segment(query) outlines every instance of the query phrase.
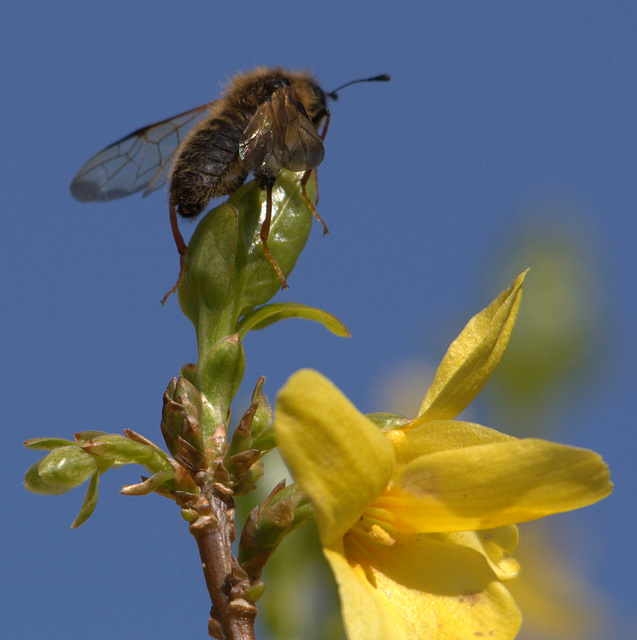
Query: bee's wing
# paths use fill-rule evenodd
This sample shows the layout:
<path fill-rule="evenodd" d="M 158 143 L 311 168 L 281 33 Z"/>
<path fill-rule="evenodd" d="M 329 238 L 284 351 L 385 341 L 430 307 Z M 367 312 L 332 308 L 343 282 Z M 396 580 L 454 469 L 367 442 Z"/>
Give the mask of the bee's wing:
<path fill-rule="evenodd" d="M 124 197 L 145 189 L 144 197 L 164 185 L 170 169 L 171 160 L 186 132 L 214 103 L 209 103 L 165 120 L 139 129 L 99 152 L 85 164 L 75 177 L 71 185 L 71 193 L 76 200 L 84 202 L 91 201 L 107 201 Z"/>
<path fill-rule="evenodd" d="M 301 102 L 297 101 L 293 96 L 291 87 L 286 87 L 272 94 L 271 100 L 262 104 L 256 112 L 243 134 L 243 138 L 240 144 L 240 155 L 246 167 L 257 174 L 275 176 L 282 167 L 292 171 L 304 171 L 318 166 L 324 158 L 324 149 L 322 141 Z"/>
<path fill-rule="evenodd" d="M 279 164 L 290 171 L 305 171 L 317 167 L 324 158 L 324 149 L 323 142 L 302 103 L 295 99 L 292 89 L 288 87 L 274 94 L 271 103 L 274 120 L 272 150 Z"/>
<path fill-rule="evenodd" d="M 273 127 L 274 121 L 271 102 L 267 101 L 260 105 L 244 131 L 239 146 L 239 154 L 245 166 L 251 171 L 259 175 L 269 175 L 274 177 L 282 168 L 272 153 L 273 137 Z"/>

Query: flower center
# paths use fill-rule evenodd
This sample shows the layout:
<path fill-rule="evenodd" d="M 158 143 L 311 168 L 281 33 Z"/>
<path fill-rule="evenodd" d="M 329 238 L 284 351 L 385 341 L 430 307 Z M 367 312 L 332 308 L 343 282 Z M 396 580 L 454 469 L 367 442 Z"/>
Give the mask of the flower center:
<path fill-rule="evenodd" d="M 358 521 L 347 534 L 358 546 L 365 546 L 371 542 L 375 545 L 390 546 L 395 543 L 395 530 L 391 523 L 391 514 L 387 510 L 378 508 L 368 508 Z"/>

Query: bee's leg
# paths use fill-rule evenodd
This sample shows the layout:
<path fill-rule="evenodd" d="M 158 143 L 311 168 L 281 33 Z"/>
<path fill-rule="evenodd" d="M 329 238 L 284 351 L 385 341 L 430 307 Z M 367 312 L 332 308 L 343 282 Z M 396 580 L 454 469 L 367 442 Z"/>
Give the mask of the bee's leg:
<path fill-rule="evenodd" d="M 272 213 L 272 197 L 273 183 L 269 181 L 266 187 L 267 198 L 266 215 L 260 231 L 260 238 L 262 243 L 265 256 L 275 270 L 281 281 L 282 289 L 290 288 L 278 264 L 272 255 L 267 244 L 267 239 L 269 235 Z"/>
<path fill-rule="evenodd" d="M 301 195 L 308 205 L 312 210 L 314 215 L 323 227 L 323 235 L 328 234 L 328 227 L 319 214 L 314 204 L 310 200 L 306 191 L 306 185 L 313 171 L 315 172 L 316 198 L 316 202 L 317 204 L 319 199 L 318 184 L 318 174 L 316 168 L 315 169 L 311 169 L 305 172 L 300 182 L 301 186 Z"/>
<path fill-rule="evenodd" d="M 185 255 L 187 251 L 187 246 L 180 232 L 178 225 L 176 210 L 174 206 L 171 203 L 169 206 L 171 227 L 173 235 L 180 257 L 180 269 L 177 281 L 173 287 L 166 293 L 161 302 L 163 306 L 170 295 L 177 291 L 182 281 L 185 269 Z"/>
<path fill-rule="evenodd" d="M 330 114 L 331 116 L 329 109 L 328 110 L 326 107 L 324 117 L 325 115 L 325 122 L 323 128 L 323 130 L 320 135 L 322 141 L 323 140 L 324 140 L 326 136 L 330 120 Z"/>

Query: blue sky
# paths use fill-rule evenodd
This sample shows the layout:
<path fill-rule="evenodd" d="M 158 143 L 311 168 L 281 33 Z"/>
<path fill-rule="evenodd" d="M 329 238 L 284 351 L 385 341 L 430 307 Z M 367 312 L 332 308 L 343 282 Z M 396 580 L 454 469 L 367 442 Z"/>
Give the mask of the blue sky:
<path fill-rule="evenodd" d="M 278 297 L 323 307 L 342 318 L 354 335 L 350 340 L 336 339 L 317 325 L 293 321 L 247 338 L 246 390 L 263 373 L 271 398 L 293 370 L 310 365 L 332 378 L 364 411 L 379 410 L 376 390 L 384 376 L 399 361 L 416 356 L 434 364 L 470 315 L 486 305 L 515 274 L 490 275 L 502 246 L 539 211 L 563 209 L 584 238 L 598 286 L 603 349 L 586 384 L 563 411 L 559 439 L 598 450 L 608 462 L 617 488 L 610 500 L 574 517 L 576 560 L 623 620 L 634 620 L 636 555 L 634 549 L 636 465 L 635 405 L 637 338 L 636 250 L 637 149 L 637 8 L 630 3 L 306 2 L 247 3 L 173 2 L 48 3 L 28 0 L 5 8 L 0 41 L 3 133 L 1 185 L 4 208 L 0 326 L 4 404 L 2 559 L 2 628 L 6 637 L 48 637 L 137 638 L 174 637 L 175 618 L 184 637 L 204 634 L 208 606 L 195 550 L 176 509 L 156 496 L 138 500 L 117 495 L 120 487 L 137 479 L 137 468 L 105 476 L 96 514 L 76 532 L 68 528 L 83 499 L 80 491 L 56 499 L 28 494 L 21 486 L 23 473 L 37 458 L 20 445 L 27 437 L 70 434 L 81 429 L 135 430 L 158 441 L 161 394 L 181 365 L 196 358 L 194 332 L 173 298 L 163 309 L 158 302 L 174 281 L 177 265 L 164 194 L 93 205 L 74 202 L 69 193 L 70 180 L 89 156 L 132 130 L 214 99 L 227 77 L 262 64 L 312 69 L 327 91 L 351 79 L 391 72 L 392 83 L 351 86 L 334 106 L 320 177 L 320 212 L 331 232 L 324 238 L 317 224 L 285 292 Z"/>

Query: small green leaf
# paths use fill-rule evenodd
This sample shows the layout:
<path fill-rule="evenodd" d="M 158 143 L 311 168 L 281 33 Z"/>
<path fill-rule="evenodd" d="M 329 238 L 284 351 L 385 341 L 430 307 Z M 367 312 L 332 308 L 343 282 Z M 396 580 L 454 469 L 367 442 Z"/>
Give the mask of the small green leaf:
<path fill-rule="evenodd" d="M 51 485 L 44 481 L 39 472 L 40 460 L 31 466 L 27 471 L 23 483 L 26 489 L 33 493 L 45 495 L 61 495 L 69 491 L 75 487 L 59 486 Z"/>
<path fill-rule="evenodd" d="M 120 492 L 124 495 L 137 495 L 135 496 L 147 495 L 151 493 L 166 484 L 170 489 L 174 483 L 174 474 L 170 471 L 166 470 L 153 475 L 149 478 L 145 479 L 140 483 L 123 487 Z"/>
<path fill-rule="evenodd" d="M 77 445 L 70 445 L 55 448 L 44 458 L 30 467 L 25 476 L 24 484 L 26 488 L 32 492 L 51 495 L 60 495 L 84 483 L 99 468 L 95 459 L 84 451 Z"/>
<path fill-rule="evenodd" d="M 312 177 L 306 185 L 307 200 L 303 197 L 300 183 L 301 173 L 282 171 L 278 176 L 273 189 L 272 200 L 273 211 L 268 243 L 271 253 L 286 278 L 292 271 L 300 254 L 304 248 L 310 233 L 315 211 L 309 203 L 315 201 L 315 183 Z M 254 190 L 238 191 L 229 199 L 241 213 L 241 223 L 248 253 L 245 268 L 243 289 L 237 305 L 240 315 L 244 315 L 256 307 L 269 301 L 281 289 L 281 282 L 274 269 L 265 256 L 262 243 L 259 236 L 262 222 L 265 216 L 267 202 L 266 191 L 257 188 Z"/>
<path fill-rule="evenodd" d="M 83 450 L 106 462 L 119 465 L 128 464 L 139 464 L 154 472 L 170 469 L 170 464 L 167 459 L 167 455 L 157 447 L 137 442 L 118 434 L 108 434 L 94 438 L 82 446 Z"/>
<path fill-rule="evenodd" d="M 346 326 L 335 316 L 325 311 L 298 303 L 271 303 L 260 307 L 249 313 L 239 322 L 238 331 L 240 338 L 244 338 L 248 331 L 261 329 L 278 321 L 289 318 L 301 318 L 318 322 L 334 334 L 341 337 L 350 337 L 350 333 Z"/>
<path fill-rule="evenodd" d="M 78 527 L 86 521 L 93 513 L 97 504 L 98 492 L 98 486 L 100 473 L 96 471 L 91 478 L 87 490 L 82 506 L 77 516 L 71 526 L 74 529 Z"/>
<path fill-rule="evenodd" d="M 271 422 L 260 430 L 257 435 L 253 438 L 252 447 L 262 452 L 267 452 L 275 448 L 277 444 L 276 442 L 273 423 Z"/>
<path fill-rule="evenodd" d="M 74 437 L 77 443 L 82 444 L 89 441 L 94 438 L 101 436 L 107 435 L 107 432 L 103 431 L 93 430 L 86 430 L 78 433 L 74 433 Z"/>
<path fill-rule="evenodd" d="M 34 450 L 52 450 L 63 446 L 76 445 L 76 442 L 67 439 L 50 437 L 52 438 L 43 437 L 38 438 L 33 438 L 28 440 L 23 443 L 25 447 Z"/>

